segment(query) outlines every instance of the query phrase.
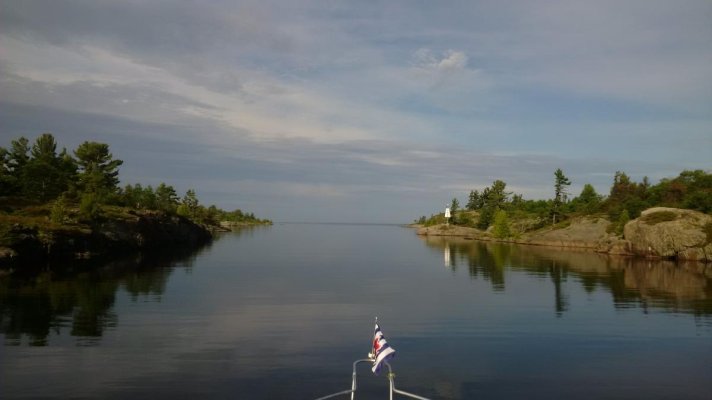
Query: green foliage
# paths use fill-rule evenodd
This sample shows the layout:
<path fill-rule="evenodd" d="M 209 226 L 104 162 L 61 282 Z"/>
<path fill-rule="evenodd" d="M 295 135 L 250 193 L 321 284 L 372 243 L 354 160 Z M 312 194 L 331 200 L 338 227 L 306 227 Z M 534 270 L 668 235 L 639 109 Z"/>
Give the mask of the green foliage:
<path fill-rule="evenodd" d="M 36 139 L 30 150 L 29 141 L 23 137 L 12 141 L 10 151 L 0 147 L 0 195 L 9 195 L 22 196 L 28 200 L 44 202 L 54 199 L 60 194 L 71 189 L 72 183 L 76 169 L 71 157 L 66 158 L 66 150 L 58 156 L 56 152 L 56 142 L 51 134 L 45 133 Z"/>
<path fill-rule="evenodd" d="M 11 149 L 9 153 L 9 167 L 15 176 L 18 180 L 21 176 L 22 170 L 29 160 L 29 156 L 28 153 L 30 149 L 28 139 L 21 137 L 20 138 L 11 142 Z"/>
<path fill-rule="evenodd" d="M 712 212 L 712 175 L 702 170 L 684 170 L 678 177 L 671 179 L 663 179 L 656 185 L 651 186 L 646 177 L 641 183 L 634 182 L 624 173 L 620 172 L 616 173 L 610 195 L 604 204 L 610 217 L 614 220 L 618 218 L 623 210 L 627 210 L 632 218 L 636 218 L 642 210 L 655 206 L 662 206 L 678 208 L 686 208 L 708 213 Z"/>
<path fill-rule="evenodd" d="M 561 219 L 562 206 L 566 203 L 568 193 L 566 189 L 571 183 L 569 179 L 564 175 L 561 169 L 557 169 L 554 174 L 555 176 L 555 196 L 552 205 L 551 212 L 553 223 Z"/>
<path fill-rule="evenodd" d="M 568 194 L 566 187 L 571 186 L 571 181 L 564 175 L 562 170 L 559 167 L 555 172 L 555 193 L 554 204 L 566 202 L 565 201 Z"/>
<path fill-rule="evenodd" d="M 224 221 L 237 224 L 271 224 L 271 221 L 264 219 L 260 219 L 255 217 L 254 213 L 244 213 L 242 210 L 238 209 L 228 212 L 220 209 L 216 209 L 216 216 L 220 221 Z M 213 207 L 212 205 L 208 210 Z"/>
<path fill-rule="evenodd" d="M 481 209 L 484 205 L 486 199 L 484 193 L 481 195 L 478 190 L 472 190 L 468 197 L 468 202 L 466 205 L 466 209 L 472 211 Z"/>
<path fill-rule="evenodd" d="M 503 210 L 498 210 L 495 215 L 494 220 L 494 226 L 493 233 L 496 238 L 503 239 L 510 237 L 511 235 L 507 213 Z"/>
<path fill-rule="evenodd" d="M 92 221 L 97 219 L 101 216 L 102 212 L 99 200 L 96 193 L 84 193 L 81 198 L 79 208 L 79 212 L 81 217 L 86 220 Z"/>
<path fill-rule="evenodd" d="M 450 205 L 451 213 L 456 213 L 459 209 L 459 202 L 457 198 L 453 198 L 451 202 L 451 207 Z"/>
<path fill-rule="evenodd" d="M 592 185 L 587 183 L 584 186 L 580 195 L 571 201 L 571 207 L 573 211 L 588 215 L 598 212 L 601 206 L 602 198 L 595 190 L 595 189 Z"/>
<path fill-rule="evenodd" d="M 609 217 L 613 220 L 617 220 L 621 215 L 623 211 L 626 211 L 630 217 L 635 218 L 639 216 L 641 211 L 651 206 L 647 199 L 647 194 L 646 183 L 642 184 L 638 184 L 634 182 L 623 172 L 617 171 L 614 176 L 614 181 L 610 191 L 610 195 L 606 201 L 605 206 L 608 210 Z"/>
<path fill-rule="evenodd" d="M 181 216 L 188 218 L 190 217 L 190 211 L 188 207 L 184 204 L 180 204 L 177 208 L 177 209 L 176 213 Z"/>
<path fill-rule="evenodd" d="M 29 142 L 25 137 L 21 137 L 11 142 L 10 149 L 0 148 L 0 161 L 2 161 L 2 166 L 0 169 L 0 195 L 17 195 L 21 193 L 22 185 L 22 178 L 25 166 L 29 160 Z"/>
<path fill-rule="evenodd" d="M 22 191 L 26 197 L 43 202 L 56 198 L 62 193 L 70 189 L 76 173 L 76 165 L 73 159 L 67 156 L 66 149 L 59 156 L 56 152 L 57 143 L 50 133 L 45 133 L 38 138 L 32 147 L 31 157 L 26 163 L 21 175 Z"/>
<path fill-rule="evenodd" d="M 506 184 L 503 180 L 497 180 L 493 182 L 493 183 L 489 191 L 488 191 L 485 203 L 485 206 L 491 207 L 495 209 L 499 209 L 503 208 L 506 203 L 511 192 L 505 192 Z"/>
<path fill-rule="evenodd" d="M 160 210 L 162 210 L 170 213 L 175 212 L 177 207 L 179 203 L 177 194 L 175 190 L 172 186 L 166 185 L 165 183 L 161 183 L 156 189 L 155 193 L 156 201 L 156 207 Z"/>
<path fill-rule="evenodd" d="M 113 209 L 101 205 L 116 205 L 138 210 L 152 210 L 180 214 L 200 223 L 215 225 L 222 221 L 233 222 L 237 224 L 268 224 L 272 221 L 258 219 L 251 213 L 245 213 L 238 209 L 227 213 L 213 205 L 206 208 L 200 204 L 194 190 L 189 190 L 180 202 L 174 187 L 163 183 L 154 188 L 137 184 L 118 189 L 120 160 L 114 159 L 107 144 L 85 141 L 74 152 L 75 158 L 64 149 L 57 155 L 57 143 L 51 134 L 46 133 L 39 136 L 31 147 L 28 139 L 22 137 L 12 141 L 9 148 L 0 148 L 0 209 L 4 213 L 22 213 L 28 210 L 30 205 L 36 205 L 45 211 L 41 219 L 46 224 L 48 219 L 57 225 L 67 220 L 67 203 L 78 202 L 81 219 L 92 221 L 103 216 L 110 217 Z"/>
<path fill-rule="evenodd" d="M 495 215 L 498 210 L 506 208 L 508 205 L 508 199 L 511 194 L 510 192 L 506 192 L 506 182 L 496 179 L 490 187 L 483 190 L 484 201 L 482 206 L 480 209 L 480 217 L 476 227 L 482 229 L 486 229 L 493 223 Z"/>
<path fill-rule="evenodd" d="M 701 212 L 710 213 L 712 212 L 712 190 L 701 190 L 699 191 L 691 192 L 684 197 L 682 204 L 683 208 L 701 211 Z"/>
<path fill-rule="evenodd" d="M 491 207 L 483 207 L 480 212 L 480 217 L 476 226 L 480 229 L 485 230 L 490 226 L 494 219 L 495 209 Z"/>
<path fill-rule="evenodd" d="M 451 202 L 450 209 L 451 215 L 450 222 L 455 225 L 459 223 L 458 219 L 459 203 L 458 199 L 457 198 L 453 198 Z"/>
<path fill-rule="evenodd" d="M 157 199 L 153 189 L 150 185 L 144 188 L 141 184 L 132 185 L 127 185 L 119 194 L 119 200 L 120 204 L 136 209 L 157 210 Z"/>
<path fill-rule="evenodd" d="M 195 190 L 189 189 L 184 196 L 180 205 L 184 206 L 184 210 L 190 218 L 197 219 L 198 215 L 198 210 L 199 202 L 196 195 Z"/>
<path fill-rule="evenodd" d="M 50 221 L 56 224 L 62 224 L 65 222 L 67 215 L 67 208 L 66 201 L 64 196 L 60 196 L 53 202 L 52 207 L 50 213 Z"/>
<path fill-rule="evenodd" d="M 587 215 L 606 213 L 612 222 L 611 232 L 622 232 L 621 220 L 637 218 L 643 210 L 656 206 L 663 206 L 690 209 L 712 214 L 712 174 L 701 170 L 686 170 L 680 173 L 678 177 L 662 179 L 658 184 L 652 185 L 645 176 L 640 183 L 635 182 L 623 172 L 619 171 L 615 173 L 609 196 L 605 198 L 597 193 L 592 185 L 585 184 L 579 196 L 568 202 L 566 188 L 570 185 L 570 181 L 559 168 L 555 173 L 554 198 L 546 200 L 528 200 L 519 195 L 512 195 L 505 191 L 506 185 L 502 180 L 496 180 L 491 186 L 480 190 L 471 190 L 468 199 L 467 210 L 479 212 L 478 228 L 486 229 L 493 224 L 498 210 L 505 210 L 510 218 L 517 220 L 527 220 L 525 225 L 527 230 L 540 228 L 552 221 L 552 214 L 556 216 L 557 222 L 567 218 L 572 214 Z M 461 212 L 458 216 L 458 224 L 469 225 L 472 221 L 463 221 Z M 437 215 L 426 220 L 426 224 L 438 223 Z M 532 220 L 540 221 L 532 224 Z"/>
<path fill-rule="evenodd" d="M 431 226 L 440 224 L 444 224 L 446 221 L 444 215 L 444 213 L 440 213 L 438 214 L 432 215 L 424 222 L 424 226 Z"/>
<path fill-rule="evenodd" d="M 616 231 L 615 229 L 616 234 L 620 236 L 623 235 L 624 228 L 626 224 L 630 221 L 630 217 L 628 211 L 624 209 L 621 213 L 618 219 L 616 226 Z"/>
<path fill-rule="evenodd" d="M 94 193 L 97 197 L 101 198 L 117 191 L 117 186 L 119 182 L 118 173 L 119 175 L 118 167 L 123 164 L 122 160 L 114 159 L 112 154 L 110 153 L 108 144 L 87 141 L 83 143 L 74 151 L 79 169 L 79 183 L 81 190 L 85 193 Z"/>
<path fill-rule="evenodd" d="M 464 226 L 474 227 L 474 222 L 472 218 L 471 214 L 463 211 L 458 214 L 457 219 L 459 225 Z"/>

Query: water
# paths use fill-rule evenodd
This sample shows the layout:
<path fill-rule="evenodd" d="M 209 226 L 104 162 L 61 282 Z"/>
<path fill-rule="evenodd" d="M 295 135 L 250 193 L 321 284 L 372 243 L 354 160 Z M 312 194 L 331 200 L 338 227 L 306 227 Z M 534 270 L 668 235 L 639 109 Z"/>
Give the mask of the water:
<path fill-rule="evenodd" d="M 454 239 L 417 237 L 412 230 L 396 226 L 289 224 L 227 234 L 200 252 L 174 261 L 160 256 L 125 259 L 89 272 L 0 280 L 0 398 L 104 398 L 309 399 L 349 388 L 351 362 L 369 352 L 374 316 L 378 316 L 388 341 L 398 352 L 393 364 L 399 388 L 437 399 L 712 399 L 712 267 L 631 260 L 541 247 L 497 245 Z M 373 376 L 365 365 L 362 370 L 360 399 L 385 398 L 387 379 Z"/>

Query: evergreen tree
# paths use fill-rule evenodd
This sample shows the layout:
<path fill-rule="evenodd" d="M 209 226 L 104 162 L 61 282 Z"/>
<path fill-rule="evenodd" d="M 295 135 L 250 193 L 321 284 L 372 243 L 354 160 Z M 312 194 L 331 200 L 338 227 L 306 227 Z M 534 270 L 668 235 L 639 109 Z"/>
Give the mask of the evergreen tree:
<path fill-rule="evenodd" d="M 643 199 L 643 193 L 646 198 L 650 196 L 650 191 L 646 190 L 644 194 L 641 190 L 640 186 L 629 178 L 624 172 L 616 171 L 613 184 L 611 188 L 610 194 L 606 202 L 606 206 L 608 210 L 609 216 L 612 220 L 617 220 L 623 211 L 626 210 L 631 218 L 637 218 L 642 210 L 650 206 L 649 202 Z M 672 187 L 674 188 L 673 192 L 676 199 L 682 199 L 682 194 L 686 189 L 686 185 L 672 181 Z M 675 204 L 678 200 L 673 201 Z"/>
<path fill-rule="evenodd" d="M 56 150 L 57 145 L 53 135 L 46 133 L 36 139 L 31 151 L 31 157 L 25 164 L 22 174 L 21 185 L 23 194 L 31 199 L 42 201 L 47 201 L 55 198 L 68 189 L 73 177 L 73 163 L 67 162 L 66 158 L 57 155 Z"/>
<path fill-rule="evenodd" d="M 13 175 L 19 180 L 21 176 L 23 168 L 26 165 L 30 158 L 28 154 L 30 150 L 28 138 L 21 137 L 20 138 L 11 142 L 11 147 L 8 161 L 9 167 Z"/>
<path fill-rule="evenodd" d="M 184 196 L 181 203 L 178 208 L 177 211 L 178 214 L 194 219 L 196 218 L 198 212 L 199 204 L 195 191 L 193 189 L 189 189 Z"/>
<path fill-rule="evenodd" d="M 175 190 L 172 186 L 166 185 L 165 183 L 161 183 L 156 189 L 155 191 L 157 208 L 164 211 L 169 212 L 175 212 L 177 207 L 179 203 L 179 199 Z"/>
<path fill-rule="evenodd" d="M 7 149 L 0 147 L 0 196 L 4 196 L 12 194 L 14 192 L 15 184 L 16 183 L 12 176 L 11 171 L 9 164 L 9 153 Z"/>
<path fill-rule="evenodd" d="M 466 205 L 466 209 L 472 211 L 476 210 L 480 208 L 481 208 L 480 201 L 480 195 L 478 191 L 476 190 L 472 190 L 469 195 L 468 198 L 468 202 Z"/>
<path fill-rule="evenodd" d="M 585 184 L 580 195 L 572 201 L 575 210 L 586 214 L 590 214 L 595 212 L 599 209 L 601 201 L 601 196 L 597 194 L 594 187 L 590 184 Z"/>
<path fill-rule="evenodd" d="M 487 194 L 486 205 L 491 207 L 495 209 L 499 209 L 503 208 L 508 199 L 511 192 L 505 192 L 506 184 L 503 180 L 495 180 Z"/>
<path fill-rule="evenodd" d="M 505 191 L 506 187 L 506 182 L 499 180 L 495 180 L 490 188 L 486 188 L 483 192 L 483 197 L 486 193 L 485 201 L 480 211 L 480 217 L 477 226 L 481 229 L 487 229 L 492 224 L 495 215 L 498 210 L 503 209 L 507 201 L 508 197 L 511 193 Z"/>
<path fill-rule="evenodd" d="M 523 195 L 521 194 L 514 194 L 512 197 L 510 204 L 511 209 L 515 210 L 519 209 L 523 206 L 524 202 Z"/>
<path fill-rule="evenodd" d="M 459 202 L 457 198 L 453 198 L 451 202 L 450 208 L 451 214 L 451 221 L 454 225 L 458 223 L 458 219 L 457 212 L 459 209 Z"/>
<path fill-rule="evenodd" d="M 79 182 L 81 190 L 86 193 L 94 193 L 101 199 L 116 192 L 119 181 L 118 176 L 119 172 L 118 167 L 123 164 L 123 160 L 113 159 L 113 155 L 109 152 L 109 148 L 108 144 L 87 141 L 80 145 L 74 152 L 76 157 L 79 168 Z"/>
<path fill-rule="evenodd" d="M 158 209 L 157 197 L 155 192 L 151 185 L 146 186 L 139 194 L 140 201 L 145 209 L 154 210 Z"/>
<path fill-rule="evenodd" d="M 457 198 L 453 198 L 450 205 L 451 213 L 453 214 L 459 210 L 459 202 Z"/>
<path fill-rule="evenodd" d="M 20 195 L 22 190 L 22 176 L 25 167 L 29 159 L 29 142 L 25 137 L 21 137 L 12 141 L 9 149 L 0 148 L 0 160 L 3 164 L 0 168 L 0 194 L 5 195 Z"/>
<path fill-rule="evenodd" d="M 490 226 L 494 219 L 494 215 L 496 210 L 488 206 L 484 206 L 480 211 L 480 214 L 477 226 L 479 229 L 486 230 Z"/>
<path fill-rule="evenodd" d="M 561 208 L 565 201 L 568 194 L 566 189 L 571 183 L 569 179 L 565 176 L 560 168 L 555 171 L 555 195 L 551 211 L 553 223 L 556 223 L 557 217 L 559 217 L 561 213 Z"/>

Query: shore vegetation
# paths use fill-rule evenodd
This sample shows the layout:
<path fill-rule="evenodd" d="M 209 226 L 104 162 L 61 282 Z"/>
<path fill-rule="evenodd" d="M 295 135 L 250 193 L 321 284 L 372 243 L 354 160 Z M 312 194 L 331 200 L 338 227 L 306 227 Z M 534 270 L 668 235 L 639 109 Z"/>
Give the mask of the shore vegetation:
<path fill-rule="evenodd" d="M 190 246 L 206 243 L 214 232 L 240 226 L 272 224 L 270 220 L 257 218 L 253 213 L 240 210 L 225 211 L 214 205 L 206 206 L 201 203 L 195 191 L 190 188 L 181 198 L 173 186 L 162 182 L 155 187 L 138 183 L 120 186 L 119 168 L 123 165 L 123 161 L 114 157 L 108 144 L 86 141 L 70 152 L 65 148 L 58 152 L 58 143 L 52 134 L 44 133 L 31 142 L 24 137 L 13 140 L 7 148 L 0 146 L 0 268 L 21 259 L 42 260 L 61 256 L 84 257 L 90 253 L 104 254 L 130 248 Z"/>
<path fill-rule="evenodd" d="M 614 174 L 609 192 L 605 195 L 597 193 L 592 184 L 586 183 L 578 196 L 572 197 L 568 189 L 572 182 L 560 168 L 554 172 L 552 199 L 526 199 L 521 195 L 507 190 L 507 184 L 502 180 L 495 180 L 490 186 L 471 190 L 464 209 L 451 208 L 452 217 L 449 222 L 454 225 L 492 231 L 497 238 L 511 237 L 517 234 L 560 225 L 565 225 L 573 218 L 589 216 L 601 217 L 611 221 L 609 231 L 620 235 L 627 222 L 640 216 L 642 211 L 654 207 L 668 207 L 695 210 L 708 214 L 712 213 L 712 174 L 703 170 L 684 170 L 676 177 L 663 179 L 653 185 L 646 176 L 639 182 L 635 182 L 624 172 L 619 171 Z M 428 217 L 422 216 L 413 222 L 427 227 L 445 223 L 444 213 L 437 213 Z M 647 218 L 652 223 L 667 220 L 669 216 L 662 214 Z M 453 198 L 451 205 L 459 204 L 457 198 Z"/>
<path fill-rule="evenodd" d="M 0 147 L 0 217 L 6 219 L 10 216 L 21 219 L 25 215 L 30 215 L 45 210 L 48 222 L 55 224 L 66 224 L 71 219 L 88 222 L 103 218 L 121 209 L 140 211 L 158 211 L 185 217 L 199 224 L 218 225 L 223 221 L 246 224 L 269 224 L 269 220 L 257 218 L 254 214 L 237 209 L 230 211 L 222 210 L 214 205 L 206 206 L 201 203 L 193 189 L 188 189 L 181 198 L 172 185 L 161 183 L 155 187 L 138 183 L 120 187 L 119 168 L 124 162 L 111 154 L 108 144 L 89 141 L 82 143 L 71 153 L 65 148 L 58 152 L 58 146 L 53 134 L 43 133 L 32 144 L 25 136 L 11 141 L 9 148 Z"/>

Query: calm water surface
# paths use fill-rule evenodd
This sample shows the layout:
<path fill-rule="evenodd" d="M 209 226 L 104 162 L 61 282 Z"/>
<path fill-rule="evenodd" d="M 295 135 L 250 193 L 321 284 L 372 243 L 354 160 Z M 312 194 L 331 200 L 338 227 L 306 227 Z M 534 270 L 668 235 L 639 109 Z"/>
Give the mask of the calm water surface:
<path fill-rule="evenodd" d="M 227 234 L 196 254 L 173 261 L 156 256 L 118 261 L 89 273 L 0 280 L 0 398 L 209 399 L 309 399 L 349 388 L 351 362 L 369 351 L 374 316 L 378 316 L 390 344 L 398 351 L 393 363 L 398 387 L 435 399 L 712 399 L 712 267 L 632 260 L 538 247 L 495 245 L 455 239 L 418 238 L 412 230 L 396 226 L 287 224 Z M 386 398 L 387 380 L 374 376 L 363 366 L 361 398 Z"/>

